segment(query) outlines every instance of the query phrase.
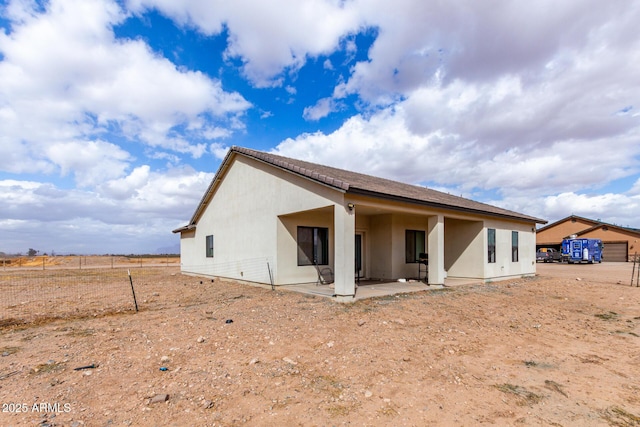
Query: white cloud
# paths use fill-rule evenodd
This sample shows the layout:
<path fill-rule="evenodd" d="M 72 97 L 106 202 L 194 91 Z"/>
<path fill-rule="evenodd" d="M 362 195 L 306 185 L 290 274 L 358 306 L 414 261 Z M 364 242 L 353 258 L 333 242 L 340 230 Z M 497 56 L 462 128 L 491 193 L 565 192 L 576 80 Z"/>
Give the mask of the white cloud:
<path fill-rule="evenodd" d="M 60 167 L 62 176 L 74 172 L 78 185 L 82 187 L 93 186 L 105 180 L 119 177 L 123 175 L 127 169 L 130 158 L 129 154 L 118 146 L 104 141 L 71 141 L 53 143 L 45 147 L 45 156 Z"/>
<path fill-rule="evenodd" d="M 3 237 L 0 252 L 25 251 L 37 243 L 40 250 L 50 250 L 86 253 L 100 247 L 103 252 L 121 253 L 127 251 L 152 252 L 161 246 L 170 246 L 174 238 L 169 232 L 189 219 L 187 217 L 193 211 L 213 177 L 213 173 L 198 172 L 189 167 L 175 168 L 162 172 L 152 172 L 147 164 L 134 169 L 127 177 L 106 181 L 94 190 L 61 189 L 51 184 L 32 181 L 6 180 L 0 181 L 0 224 L 0 233 Z M 94 241 L 98 235 L 101 240 L 100 245 Z"/>
<path fill-rule="evenodd" d="M 638 178 L 632 187 L 629 191 L 628 194 L 632 196 L 640 196 L 640 178 Z"/>
<path fill-rule="evenodd" d="M 629 196 L 611 193 L 590 195 L 571 193 L 563 193 L 545 198 L 544 211 L 556 218 L 560 218 L 567 215 L 567 212 L 594 219 L 600 219 L 605 222 L 616 224 L 623 226 L 638 226 L 637 221 L 637 213 L 640 208 L 640 197 L 636 196 Z"/>
<path fill-rule="evenodd" d="M 339 108 L 339 104 L 332 98 L 322 98 L 313 106 L 304 108 L 303 112 L 303 116 L 305 120 L 316 121 L 327 116 L 331 113 L 335 111 Z"/>
<path fill-rule="evenodd" d="M 133 13 L 143 15 L 154 7 L 189 30 L 228 35 L 227 65 L 240 63 L 245 76 L 257 87 L 283 85 L 290 101 L 305 96 L 286 77 L 297 75 L 309 58 L 319 58 L 325 70 L 334 69 L 336 77 L 332 98 L 321 98 L 304 110 L 304 119 L 316 121 L 336 113 L 353 95 L 361 114 L 348 118 L 334 132 L 303 134 L 281 142 L 276 153 L 408 182 L 421 183 L 554 221 L 572 213 L 636 227 L 640 181 L 616 193 L 608 189 L 615 180 L 640 174 L 640 125 L 636 111 L 640 90 L 640 41 L 636 35 L 640 14 L 640 3 L 582 1 L 511 3 L 497 8 L 472 0 L 445 2 L 366 0 L 278 0 L 271 2 L 189 0 L 129 0 L 125 10 L 112 0 L 51 0 L 38 7 L 35 2 L 16 0 L 7 3 L 3 16 L 11 21 L 11 29 L 0 35 L 0 171 L 16 173 L 57 173 L 74 177 L 81 190 L 32 181 L 0 180 L 0 232 L 17 242 L 24 237 L 12 232 L 25 220 L 33 221 L 31 228 L 55 243 L 55 233 L 75 229 L 78 247 L 97 233 L 119 232 L 132 242 L 185 223 L 213 175 L 175 167 L 163 172 L 137 161 L 124 141 L 144 144 L 148 157 L 179 163 L 180 156 L 225 158 L 229 139 L 236 133 L 246 131 L 243 113 L 251 106 L 242 95 L 222 89 L 221 82 L 202 73 L 181 68 L 152 50 L 143 40 L 116 39 L 113 30 Z M 356 33 L 376 34 L 365 59 L 353 63 L 357 53 Z M 338 50 L 347 57 L 343 65 L 325 58 Z M 262 117 L 281 115 L 270 108 Z"/>
<path fill-rule="evenodd" d="M 333 0 L 276 0 L 265 2 L 257 2 L 249 0 L 241 0 L 230 2 L 221 0 L 215 1 L 196 0 L 187 2 L 177 2 L 170 0 L 130 0 L 127 5 L 135 12 L 142 13 L 147 9 L 156 8 L 182 25 L 194 27 L 205 34 L 219 34 L 225 27 L 229 32 L 229 45 L 226 52 L 226 57 L 240 59 L 243 63 L 243 71 L 247 78 L 260 87 L 281 85 L 281 73 L 284 69 L 297 70 L 305 64 L 307 58 L 330 53 L 338 47 L 341 39 L 344 35 L 358 30 L 360 26 L 360 17 L 352 2 L 345 2 Z"/>
<path fill-rule="evenodd" d="M 112 144 L 101 142 L 100 136 L 108 132 L 144 144 L 198 157 L 206 151 L 206 142 L 228 136 L 238 125 L 237 119 L 250 105 L 240 94 L 223 91 L 220 82 L 199 72 L 179 69 L 168 60 L 157 55 L 142 40 L 117 40 L 112 28 L 126 19 L 126 14 L 115 2 L 108 0 L 51 0 L 42 12 L 33 3 L 14 1 L 9 4 L 5 16 L 13 19 L 10 33 L 0 33 L 0 82 L 0 132 L 4 154 L 0 160 L 0 170 L 16 172 L 53 172 L 72 173 L 84 184 L 94 182 L 87 172 L 92 168 L 100 169 L 103 157 L 117 161 L 106 177 L 123 176 L 127 156 L 116 152 Z M 55 154 L 65 147 L 75 147 L 83 143 L 88 147 L 79 151 L 73 160 Z"/>
<path fill-rule="evenodd" d="M 353 116 L 332 134 L 314 133 L 283 141 L 274 151 L 278 154 L 411 183 L 419 183 L 438 188 L 449 188 L 455 193 L 544 218 L 552 217 L 564 208 L 560 217 L 569 215 L 577 206 L 573 201 L 563 200 L 555 205 L 549 201 L 559 192 L 571 193 L 586 189 L 597 190 L 613 180 L 638 173 L 639 167 L 636 158 L 640 153 L 640 147 L 637 143 L 640 134 L 636 132 L 613 139 L 558 140 L 548 143 L 506 146 L 492 145 L 458 134 L 455 126 L 438 126 L 429 133 L 414 133 L 404 105 L 413 102 L 409 100 L 393 108 L 385 109 L 369 117 Z M 632 210 L 623 206 L 637 206 L 638 200 L 630 196 L 609 196 L 588 196 L 588 202 L 595 206 L 601 204 L 598 209 L 580 205 L 582 215 L 588 216 L 592 213 L 615 212 L 619 221 L 626 216 L 628 224 L 635 222 Z M 487 200 L 485 193 L 502 195 L 500 200 Z M 586 196 L 579 196 L 582 201 Z"/>

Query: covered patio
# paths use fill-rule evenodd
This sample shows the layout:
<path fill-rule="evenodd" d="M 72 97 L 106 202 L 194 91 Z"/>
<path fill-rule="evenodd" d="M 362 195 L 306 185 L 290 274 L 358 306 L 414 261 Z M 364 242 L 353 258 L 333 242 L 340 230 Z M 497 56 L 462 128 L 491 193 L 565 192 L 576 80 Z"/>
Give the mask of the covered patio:
<path fill-rule="evenodd" d="M 354 301 L 362 300 L 372 298 L 382 297 L 408 293 L 439 290 L 464 285 L 482 282 L 481 280 L 475 279 L 453 278 L 445 278 L 445 285 L 428 285 L 421 281 L 412 280 L 404 282 L 394 281 L 368 280 L 361 280 L 356 289 Z M 302 284 L 296 285 L 280 286 L 279 289 L 285 289 L 291 291 L 335 299 L 335 291 L 334 286 L 330 285 Z"/>

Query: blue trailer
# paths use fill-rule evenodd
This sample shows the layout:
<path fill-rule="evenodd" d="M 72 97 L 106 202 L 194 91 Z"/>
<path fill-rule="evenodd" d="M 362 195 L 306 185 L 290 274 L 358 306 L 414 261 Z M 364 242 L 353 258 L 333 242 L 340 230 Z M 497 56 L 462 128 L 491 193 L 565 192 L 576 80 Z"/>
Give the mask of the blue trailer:
<path fill-rule="evenodd" d="M 585 262 L 589 263 L 602 262 L 603 254 L 603 245 L 601 239 L 583 238 L 571 238 L 569 239 L 563 239 L 562 246 L 562 260 L 570 263 L 578 263 Z"/>

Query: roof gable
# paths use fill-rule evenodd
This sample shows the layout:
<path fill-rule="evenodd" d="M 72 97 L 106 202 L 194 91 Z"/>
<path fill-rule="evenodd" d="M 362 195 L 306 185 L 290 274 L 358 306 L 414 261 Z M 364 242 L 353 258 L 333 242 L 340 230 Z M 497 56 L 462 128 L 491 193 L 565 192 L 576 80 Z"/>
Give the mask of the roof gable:
<path fill-rule="evenodd" d="M 601 223 L 600 221 L 593 220 L 575 215 L 571 215 L 547 225 L 538 229 L 537 232 L 539 233 L 546 230 L 559 226 L 569 221 L 574 222 L 581 222 L 587 224 L 590 226 L 595 226 Z"/>
<path fill-rule="evenodd" d="M 195 211 L 189 225 L 195 224 L 201 215 L 227 170 L 233 162 L 233 156 L 242 155 L 331 187 L 337 190 L 355 194 L 361 194 L 384 199 L 390 199 L 441 208 L 450 209 L 523 221 L 541 223 L 547 223 L 544 220 L 494 206 L 419 186 L 317 164 L 235 146 L 230 149 Z M 178 232 L 183 231 L 185 226 L 173 231 Z"/>

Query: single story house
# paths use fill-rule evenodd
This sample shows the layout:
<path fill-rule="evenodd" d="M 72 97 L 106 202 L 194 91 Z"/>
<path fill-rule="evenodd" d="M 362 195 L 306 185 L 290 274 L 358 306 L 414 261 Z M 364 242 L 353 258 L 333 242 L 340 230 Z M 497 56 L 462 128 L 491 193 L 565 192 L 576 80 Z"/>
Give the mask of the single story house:
<path fill-rule="evenodd" d="M 519 213 L 426 188 L 239 147 L 231 147 L 187 225 L 172 231 L 181 235 L 181 272 L 198 276 L 219 277 L 279 286 L 317 282 L 320 270 L 333 276 L 335 298 L 339 301 L 353 301 L 359 278 L 393 281 L 413 278 L 428 279 L 429 284 L 444 284 L 445 277 L 478 279 L 485 281 L 535 275 L 535 259 L 536 225 L 547 221 Z"/>
<path fill-rule="evenodd" d="M 626 262 L 632 260 L 636 253 L 640 252 L 640 247 L 638 243 L 640 239 L 640 229 L 619 226 L 574 215 L 562 219 L 538 229 L 536 239 L 536 248 L 550 247 L 560 250 L 563 239 L 568 238 L 572 235 L 582 238 L 596 238 L 601 239 L 604 245 L 603 262 Z"/>

